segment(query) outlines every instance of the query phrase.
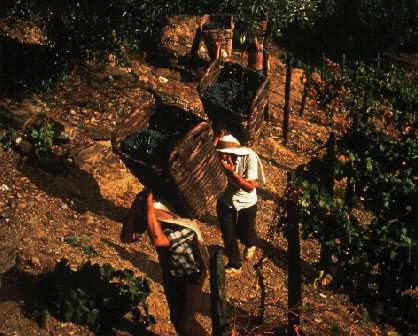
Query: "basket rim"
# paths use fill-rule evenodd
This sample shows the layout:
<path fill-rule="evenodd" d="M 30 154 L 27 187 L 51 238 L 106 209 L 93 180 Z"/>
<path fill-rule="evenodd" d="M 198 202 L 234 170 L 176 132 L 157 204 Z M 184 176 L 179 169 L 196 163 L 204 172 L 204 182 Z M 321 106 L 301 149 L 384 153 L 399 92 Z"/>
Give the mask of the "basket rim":
<path fill-rule="evenodd" d="M 197 89 L 199 96 L 202 102 L 206 100 L 203 97 L 203 91 L 207 90 L 211 85 L 203 89 L 201 85 L 204 79 L 205 79 L 213 72 L 215 67 L 219 66 L 222 61 L 219 59 L 213 61 L 206 70 L 199 83 Z M 270 82 L 270 78 L 265 76 L 265 77 L 255 92 L 255 94 L 249 107 L 250 111 L 254 108 L 255 102 L 255 98 L 263 91 L 267 88 L 269 91 Z M 230 110 L 231 113 L 238 116 L 244 118 L 249 116 L 249 114 L 238 113 Z M 242 65 L 236 62 L 228 61 L 224 63 L 233 63 L 238 65 L 242 67 L 246 71 L 251 71 L 255 72 L 255 70 L 243 67 Z"/>
<path fill-rule="evenodd" d="M 138 163 L 142 165 L 149 166 L 153 166 L 155 165 L 150 165 L 150 163 L 144 160 L 138 159 L 133 158 L 132 156 L 126 153 L 122 150 L 120 145 L 121 141 L 116 138 L 112 137 L 112 147 L 115 153 L 119 155 L 123 160 L 127 160 L 131 162 Z M 199 128 L 203 128 L 202 124 L 207 124 L 210 128 L 210 123 L 205 121 L 200 121 L 192 128 L 174 145 L 173 146 L 169 152 L 168 159 L 169 166 L 173 160 L 173 156 L 176 152 L 175 147 L 180 144 L 181 144 L 184 139 L 188 137 L 190 133 L 194 132 L 195 130 Z"/>
<path fill-rule="evenodd" d="M 228 31 L 229 32 L 233 32 L 233 28 L 229 28 L 217 29 L 206 29 L 202 28 L 202 33 L 215 32 L 224 32 Z"/>

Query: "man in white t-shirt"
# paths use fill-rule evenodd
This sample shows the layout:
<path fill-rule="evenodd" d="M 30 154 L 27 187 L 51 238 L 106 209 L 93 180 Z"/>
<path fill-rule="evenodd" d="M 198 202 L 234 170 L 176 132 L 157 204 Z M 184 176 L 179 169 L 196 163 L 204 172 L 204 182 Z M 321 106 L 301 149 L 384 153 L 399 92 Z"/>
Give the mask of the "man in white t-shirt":
<path fill-rule="evenodd" d="M 220 198 L 217 203 L 217 213 L 218 219 L 222 232 L 226 256 L 228 257 L 228 264 L 226 267 L 227 274 L 239 274 L 241 270 L 242 262 L 238 246 L 238 238 L 245 247 L 245 251 L 244 256 L 246 260 L 252 259 L 256 250 L 256 225 L 257 203 L 256 183 L 258 178 L 258 168 L 262 168 L 261 164 L 257 155 L 253 150 L 247 147 L 241 147 L 239 141 L 230 134 L 215 139 L 216 147 L 221 156 L 221 162 L 227 173 L 228 177 L 228 187 Z M 264 173 L 262 177 L 264 183 Z"/>

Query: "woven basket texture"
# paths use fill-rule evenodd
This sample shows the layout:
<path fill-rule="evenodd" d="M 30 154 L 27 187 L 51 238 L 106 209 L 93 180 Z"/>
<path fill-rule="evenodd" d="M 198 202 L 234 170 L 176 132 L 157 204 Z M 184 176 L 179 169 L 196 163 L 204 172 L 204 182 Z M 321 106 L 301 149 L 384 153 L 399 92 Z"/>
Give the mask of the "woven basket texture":
<path fill-rule="evenodd" d="M 254 94 L 247 102 L 246 106 L 239 105 L 240 110 L 234 108 L 230 109 L 215 103 L 212 100 L 205 98 L 204 92 L 217 83 L 228 80 L 228 69 L 232 67 L 237 68 L 242 72 L 246 72 L 250 79 L 260 75 L 256 74 L 254 70 L 245 68 L 238 64 L 230 62 L 223 62 L 220 60 L 216 60 L 208 67 L 199 84 L 198 91 L 205 110 L 210 120 L 215 121 L 222 119 L 228 128 L 239 140 L 243 145 L 252 145 L 257 139 L 261 131 L 264 120 L 264 112 L 268 105 L 268 97 L 270 86 L 270 80 L 264 77 L 260 80 L 254 81 L 259 83 L 253 92 Z"/>
<path fill-rule="evenodd" d="M 174 106 L 174 111 L 181 111 L 188 120 L 189 127 L 181 132 L 178 139 L 166 145 L 165 154 L 157 160 L 149 160 L 146 155 L 131 155 L 124 150 L 123 143 L 127 136 L 150 128 L 153 122 L 166 119 L 173 124 L 173 116 L 168 116 L 168 113 L 173 113 L 173 107 L 166 104 L 155 104 L 155 102 L 147 102 L 135 110 L 120 123 L 112 134 L 112 148 L 121 158 L 125 164 L 139 180 L 143 184 L 152 189 L 157 198 L 164 200 L 181 215 L 189 217 L 199 217 L 207 212 L 209 206 L 215 202 L 226 188 L 227 180 L 223 169 L 220 163 L 218 154 L 213 144 L 213 135 L 210 124 L 202 120 L 190 112 L 182 109 L 178 106 Z M 184 120 L 178 119 L 179 115 L 176 115 L 178 125 L 184 125 Z"/>
<path fill-rule="evenodd" d="M 202 30 L 202 34 L 203 40 L 208 50 L 208 54 L 212 60 L 217 59 L 217 44 L 227 53 L 228 57 L 232 57 L 232 47 L 233 49 L 232 40 L 233 36 L 232 19 L 230 16 L 220 15 L 210 15 L 208 23 L 212 22 L 216 23 L 220 26 L 224 26 L 224 28 L 212 29 L 207 29 L 204 24 Z"/>

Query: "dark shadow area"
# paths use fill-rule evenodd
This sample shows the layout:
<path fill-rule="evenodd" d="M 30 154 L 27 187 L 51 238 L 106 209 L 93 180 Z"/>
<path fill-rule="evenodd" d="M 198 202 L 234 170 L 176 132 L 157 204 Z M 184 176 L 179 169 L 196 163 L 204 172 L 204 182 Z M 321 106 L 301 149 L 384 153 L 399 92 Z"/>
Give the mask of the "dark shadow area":
<path fill-rule="evenodd" d="M 207 213 L 200 217 L 199 221 L 204 225 L 215 226 L 215 227 L 219 227 L 218 222 L 217 216 L 210 213 Z"/>
<path fill-rule="evenodd" d="M 266 257 L 270 259 L 275 266 L 287 270 L 288 268 L 288 261 L 287 263 L 288 256 L 287 251 L 273 245 L 272 242 L 269 242 L 263 239 L 258 238 L 257 241 L 256 246 L 263 250 Z M 307 282 L 312 282 L 317 276 L 317 271 L 314 265 L 303 260 L 301 260 L 302 273 L 305 278 Z"/>
<path fill-rule="evenodd" d="M 37 92 L 51 89 L 59 79 L 64 69 L 63 64 L 56 62 L 56 50 L 49 45 L 23 43 L 17 40 L 6 36 L 0 35 L 0 97 L 9 97 L 18 100 L 22 99 L 27 96 L 31 96 L 35 92 Z"/>
<path fill-rule="evenodd" d="M 277 160 L 270 159 L 262 155 L 259 155 L 260 159 L 265 160 L 263 161 L 269 162 L 274 166 L 277 168 L 289 171 L 289 170 L 293 170 L 293 168 L 285 165 L 276 161 Z"/>
<path fill-rule="evenodd" d="M 325 2 L 321 9 L 321 16 L 312 26 L 308 26 L 297 20 L 288 25 L 279 41 L 279 44 L 310 64 L 314 63 L 318 64 L 323 53 L 337 62 L 341 62 L 343 52 L 348 59 L 370 61 L 374 59 L 378 53 L 393 52 L 400 52 L 415 53 L 418 49 L 415 29 L 418 6 L 416 1 L 404 1 L 401 6 L 398 0 L 390 0 L 377 3 L 372 7 L 365 1 L 358 1 L 342 0 L 344 1 Z"/>
<path fill-rule="evenodd" d="M 181 70 L 182 77 L 183 81 L 188 82 L 199 82 L 210 63 L 210 62 L 204 60 L 200 58 L 194 57 L 189 54 L 185 56 L 178 59 L 178 64 L 176 68 L 177 69 Z"/>
<path fill-rule="evenodd" d="M 124 260 L 128 261 L 137 269 L 144 273 L 146 277 L 157 283 L 162 283 L 162 279 L 161 270 L 159 263 L 154 261 L 150 260 L 147 254 L 139 251 L 140 252 L 133 253 L 128 251 L 124 248 L 106 239 L 102 239 L 102 241 L 114 249 L 120 256 Z"/>
<path fill-rule="evenodd" d="M 57 271 L 37 275 L 26 272 L 21 272 L 15 268 L 1 275 L 0 302 L 12 301 L 21 302 L 23 313 L 27 318 L 34 320 L 38 323 L 39 328 L 43 328 L 43 316 L 39 316 L 39 312 L 35 310 L 40 308 L 42 304 L 50 305 L 55 299 L 54 295 L 47 297 L 47 301 L 44 300 L 47 295 L 41 293 L 39 289 L 46 285 L 43 282 Z M 112 325 L 96 333 L 99 335 L 118 335 L 122 332 L 128 332 L 133 335 L 140 335 L 151 336 L 156 334 L 147 330 L 144 326 L 140 325 L 126 315 L 116 314 L 112 314 L 111 319 Z M 59 281 L 56 282 L 50 282 L 46 289 L 49 290 L 55 290 L 55 295 L 62 296 L 64 292 L 68 294 L 63 287 L 63 293 L 56 292 L 60 289 Z M 103 293 L 112 296 L 117 292 L 113 289 L 118 285 L 110 284 Z M 87 290 L 84 294 L 88 296 L 95 295 Z M 68 321 L 52 314 L 51 315 L 64 322 Z M 93 282 L 91 288 L 95 288 L 99 285 Z M 80 301 L 73 301 L 74 305 L 80 305 Z M 68 296 L 66 300 L 73 300 Z M 61 302 L 63 308 L 66 304 Z M 85 325 L 83 322 L 78 325 Z M 73 272 L 73 275 L 78 272 Z M 58 278 L 53 280 L 59 280 Z"/>
<path fill-rule="evenodd" d="M 175 73 L 179 75 L 174 77 L 180 77 L 181 81 L 188 83 L 194 83 L 199 82 L 210 62 L 204 60 L 198 57 L 193 57 L 190 53 L 183 56 L 173 56 L 167 53 L 163 48 L 151 49 L 150 50 L 148 46 L 144 46 L 144 51 L 147 55 L 145 59 L 148 64 L 156 68 L 166 68 Z"/>
<path fill-rule="evenodd" d="M 270 191 L 266 189 L 259 187 L 257 187 L 257 195 L 265 200 L 274 200 L 277 198 L 277 194 L 273 191 Z"/>
<path fill-rule="evenodd" d="M 88 173 L 75 166 L 64 164 L 58 157 L 55 163 L 61 171 L 53 173 L 44 170 L 30 162 L 20 162 L 17 167 L 20 172 L 27 177 L 41 190 L 45 192 L 52 197 L 59 198 L 68 204 L 71 209 L 81 214 L 89 211 L 98 215 L 104 216 L 110 219 L 120 222 L 122 221 L 128 209 L 116 205 L 111 201 L 103 198 L 96 180 Z M 53 161 L 48 164 L 53 164 Z"/>
<path fill-rule="evenodd" d="M 110 246 L 117 251 L 120 256 L 125 260 L 130 262 L 136 268 L 142 272 L 145 273 L 146 277 L 152 280 L 157 283 L 162 283 L 162 279 L 160 266 L 157 262 L 151 261 L 145 253 L 140 252 L 139 251 L 137 255 L 128 251 L 122 247 L 108 240 L 105 239 L 101 240 Z M 203 293 L 202 299 L 203 303 L 201 307 L 199 307 L 198 312 L 203 315 L 210 316 L 210 295 L 207 293 Z M 227 302 L 227 307 L 232 313 L 232 306 Z M 212 249 L 212 246 L 208 247 Z"/>

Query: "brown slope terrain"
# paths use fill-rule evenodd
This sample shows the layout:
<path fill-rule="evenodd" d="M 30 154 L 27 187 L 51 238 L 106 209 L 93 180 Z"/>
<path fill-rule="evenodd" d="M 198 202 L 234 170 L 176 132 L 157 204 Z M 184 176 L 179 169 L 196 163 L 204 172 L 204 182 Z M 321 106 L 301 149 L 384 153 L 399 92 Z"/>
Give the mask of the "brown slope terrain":
<path fill-rule="evenodd" d="M 0 185 L 7 185 L 0 193 L 0 222 L 7 240 L 16 241 L 17 247 L 16 266 L 2 276 L 2 286 L 0 290 L 0 335 L 94 335 L 86 327 L 49 318 L 45 327 L 41 328 L 23 313 L 22 304 L 27 299 L 24 289 L 28 287 L 31 276 L 51 270 L 62 257 L 68 259 L 73 267 L 88 259 L 95 263 L 109 263 L 117 269 L 130 268 L 138 275 L 149 279 L 151 293 L 148 299 L 149 310 L 157 322 L 148 329 L 156 335 L 174 335 L 174 329 L 169 321 L 168 310 L 161 284 L 161 276 L 156 254 L 145 234 L 137 243 L 130 245 L 122 244 L 119 240 L 122 219 L 136 194 L 143 187 L 111 150 L 109 137 L 116 124 L 144 99 L 150 99 L 144 86 L 162 92 L 181 94 L 198 114 L 202 109 L 196 91 L 197 82 L 180 82 L 175 71 L 162 70 L 139 63 L 131 69 L 111 68 L 104 70 L 89 68 L 73 73 L 49 92 L 31 96 L 22 101 L 7 99 L 0 100 L 0 107 L 30 119 L 42 110 L 47 112 L 48 117 L 65 125 L 65 131 L 71 138 L 71 142 L 54 149 L 64 157 L 65 170 L 54 174 L 30 165 L 25 155 L 9 151 L 0 153 Z M 289 143 L 285 146 L 282 141 L 282 114 L 284 102 L 284 67 L 279 58 L 280 50 L 276 49 L 272 52 L 271 69 L 272 88 L 270 98 L 272 122 L 266 124 L 254 148 L 260 154 L 266 174 L 267 183 L 259 188 L 259 210 L 257 225 L 259 239 L 257 256 L 261 257 L 264 250 L 268 255 L 258 275 L 251 263 L 245 263 L 241 277 L 226 277 L 226 296 L 231 314 L 231 322 L 238 334 L 264 335 L 285 333 L 287 317 L 287 273 L 286 240 L 280 233 L 269 236 L 277 198 L 283 195 L 286 185 L 286 173 L 305 162 L 322 148 L 332 128 L 316 121 L 325 119 L 324 114 L 310 100 L 304 118 L 297 117 L 302 89 L 300 69 L 295 71 L 292 81 L 290 132 Z M 323 288 L 314 288 L 313 283 L 316 276 L 313 266 L 318 257 L 318 247 L 316 241 L 302 241 L 304 296 L 307 310 L 303 316 L 303 327 L 307 335 L 384 335 L 384 329 L 368 321 L 364 310 L 350 302 L 346 297 Z M 223 246 L 212 205 L 203 221 L 202 234 L 210 246 Z M 77 235 L 83 242 L 97 251 L 97 256 L 89 257 L 81 249 L 67 244 L 63 238 Z M 266 293 L 264 324 L 256 325 L 255 321 L 260 312 L 260 273 Z M 128 323 L 120 323 L 108 334 L 115 335 L 138 335 L 133 326 Z M 201 308 L 199 318 L 207 330 L 211 330 L 210 310 L 208 305 Z M 204 289 L 208 299 L 209 288 L 207 283 Z M 236 54 L 234 60 L 241 62 Z"/>

